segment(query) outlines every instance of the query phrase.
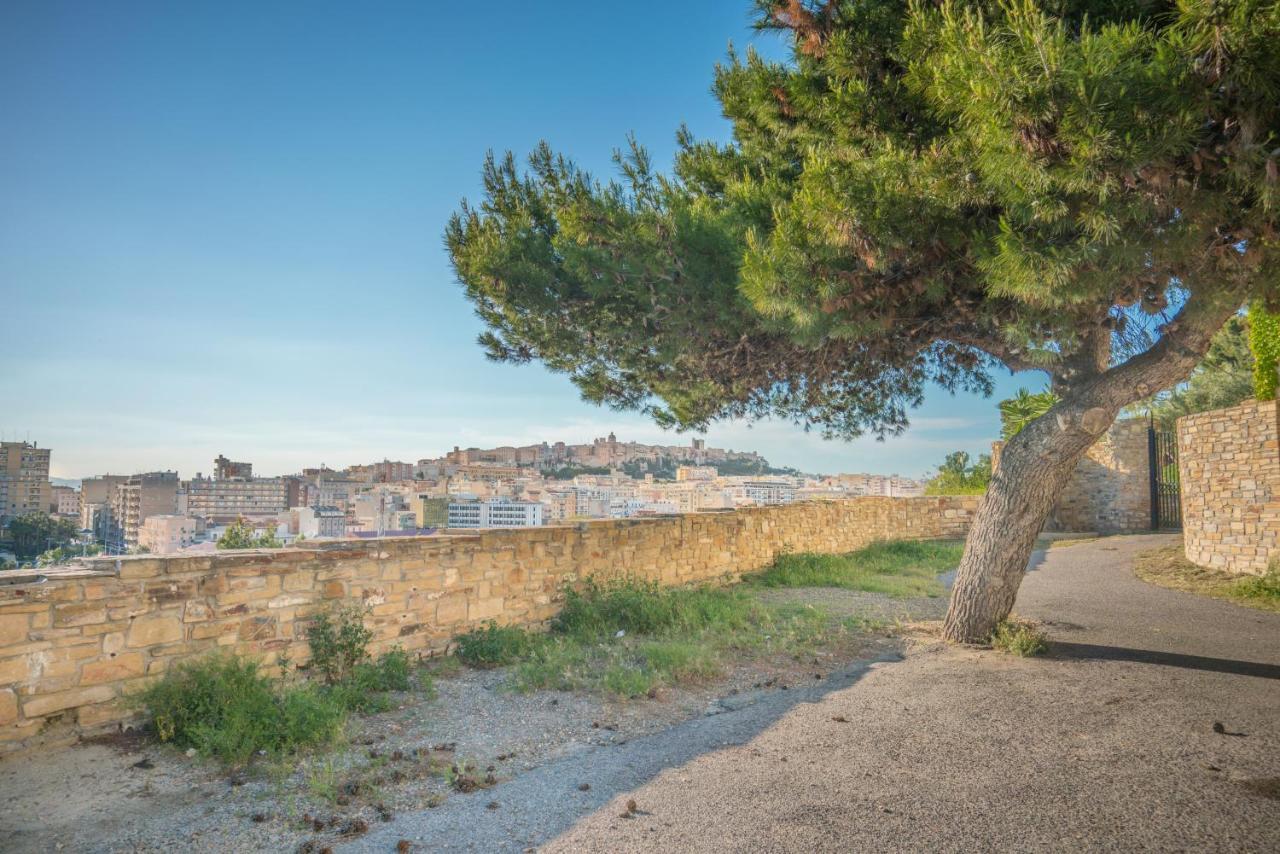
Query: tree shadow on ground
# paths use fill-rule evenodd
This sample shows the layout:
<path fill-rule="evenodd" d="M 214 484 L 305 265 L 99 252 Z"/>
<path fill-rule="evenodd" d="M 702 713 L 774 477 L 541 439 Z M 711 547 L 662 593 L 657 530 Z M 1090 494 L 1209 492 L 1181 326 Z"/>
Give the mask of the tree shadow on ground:
<path fill-rule="evenodd" d="M 1280 665 L 1256 662 L 1191 655 L 1152 650 L 1082 643 L 1054 641 L 1051 647 L 1054 657 L 1090 660 L 1122 661 L 1142 663 L 1271 679 L 1280 679 Z"/>
<path fill-rule="evenodd" d="M 437 808 L 398 815 L 394 822 L 375 829 L 360 840 L 337 847 L 341 852 L 393 850 L 399 839 L 465 839 L 469 850 L 522 852 L 554 838 L 619 794 L 639 788 L 663 772 L 686 764 L 700 755 L 747 743 L 801 703 L 817 703 L 829 694 L 850 687 L 868 673 L 873 666 L 903 660 L 900 653 L 888 653 L 875 659 L 855 661 L 829 674 L 826 678 L 782 690 L 762 691 L 752 704 L 689 720 L 671 728 L 622 743 L 567 749 L 567 755 L 525 772 L 488 790 L 483 797 L 453 797 Z"/>

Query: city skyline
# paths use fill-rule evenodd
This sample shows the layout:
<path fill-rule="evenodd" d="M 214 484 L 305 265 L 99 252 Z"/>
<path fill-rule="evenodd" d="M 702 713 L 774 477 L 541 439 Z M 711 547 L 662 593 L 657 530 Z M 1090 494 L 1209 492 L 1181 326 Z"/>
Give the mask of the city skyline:
<path fill-rule="evenodd" d="M 120 5 L 5 4 L 0 13 L 0 103 L 12 131 L 0 139 L 0 290 L 9 323 L 0 339 L 0 430 L 8 440 L 30 437 L 57 449 L 51 474 L 57 478 L 168 467 L 192 474 L 223 450 L 255 458 L 264 471 L 441 452 L 454 445 L 521 444 L 547 436 L 588 437 L 613 432 L 646 441 L 681 444 L 689 435 L 663 432 L 644 417 L 585 405 L 568 380 L 539 367 L 490 364 L 474 340 L 481 330 L 441 247 L 444 223 L 461 198 L 479 199 L 483 151 L 513 144 L 521 157 L 544 137 L 603 179 L 615 174 L 609 154 L 633 132 L 661 166 L 671 162 L 674 129 L 684 122 L 701 139 L 726 140 L 729 128 L 708 88 L 708 69 L 726 54 L 724 34 L 769 56 L 785 52 L 775 37 L 754 33 L 739 0 L 716 0 L 682 11 L 683 25 L 675 28 L 643 6 L 604 9 L 592 2 L 568 3 L 555 21 L 527 4 L 508 4 L 496 18 L 490 6 L 452 10 L 447 23 L 423 5 L 394 3 L 378 16 L 329 7 L 292 17 L 247 4 L 209 10 L 142 2 Z M 999 432 L 995 403 L 1021 386 L 1042 387 L 1040 377 L 999 377 L 992 399 L 932 390 L 904 437 L 828 443 L 789 424 L 716 424 L 705 436 L 711 444 L 757 450 L 776 464 L 817 471 L 924 472 L 954 449 L 980 453 Z M 511 59 L 503 66 L 473 61 L 473 44 Z M 670 57 L 655 70 L 645 60 L 655 54 Z"/>

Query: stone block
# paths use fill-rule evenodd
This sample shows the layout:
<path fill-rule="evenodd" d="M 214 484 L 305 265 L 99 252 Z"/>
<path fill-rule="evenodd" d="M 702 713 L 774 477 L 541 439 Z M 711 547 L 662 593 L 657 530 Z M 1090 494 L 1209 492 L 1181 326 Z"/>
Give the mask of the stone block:
<path fill-rule="evenodd" d="M 80 626 L 103 623 L 107 622 L 107 612 L 100 602 L 88 602 L 57 605 L 54 609 L 53 625 L 59 627 Z"/>
<path fill-rule="evenodd" d="M 26 642 L 30 619 L 27 614 L 10 614 L 0 614 L 0 647 Z"/>
<path fill-rule="evenodd" d="M 143 655 L 141 652 L 124 653 L 84 664 L 80 681 L 83 686 L 115 681 L 143 675 L 145 671 Z"/>
<path fill-rule="evenodd" d="M 129 629 L 127 643 L 128 647 L 143 647 L 156 644 L 177 642 L 183 638 L 183 626 L 181 620 L 176 616 L 164 615 L 141 616 L 134 620 Z"/>
<path fill-rule="evenodd" d="M 52 693 L 29 696 L 22 699 L 22 714 L 28 718 L 37 718 L 68 709 L 109 701 L 115 697 L 115 692 L 108 686 L 100 685 Z"/>
<path fill-rule="evenodd" d="M 465 593 L 454 593 L 443 597 L 436 602 L 435 624 L 442 626 L 454 625 L 468 618 L 467 597 Z"/>
<path fill-rule="evenodd" d="M 15 691 L 9 688 L 0 689 L 0 727 L 6 727 L 14 723 L 18 718 L 18 706 L 17 697 Z"/>

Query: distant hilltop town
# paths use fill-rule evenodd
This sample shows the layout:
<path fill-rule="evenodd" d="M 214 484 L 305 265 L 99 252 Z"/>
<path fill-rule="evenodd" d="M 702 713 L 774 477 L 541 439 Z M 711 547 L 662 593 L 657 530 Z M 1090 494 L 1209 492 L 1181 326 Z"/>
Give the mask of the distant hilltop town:
<path fill-rule="evenodd" d="M 774 468 L 759 453 L 711 448 L 695 437 L 688 445 L 652 445 L 619 441 L 611 434 L 587 444 L 546 443 L 485 449 L 456 447 L 444 456 L 409 462 L 387 460 L 335 469 L 322 465 L 285 476 L 255 477 L 253 463 L 217 456 L 209 476 L 199 473 L 185 480 L 174 470 L 83 478 L 78 489 L 49 482 L 50 450 L 23 442 L 0 442 L 0 527 L 29 513 L 48 514 L 78 525 L 80 551 L 93 547 L 111 554 L 136 553 L 172 554 L 213 550 L 234 524 L 239 534 L 249 527 L 268 544 L 287 543 L 297 539 L 429 535 L 453 529 L 528 527 L 593 519 L 653 516 L 866 495 L 906 496 L 923 494 L 923 482 L 891 475 L 851 474 L 821 476 Z"/>

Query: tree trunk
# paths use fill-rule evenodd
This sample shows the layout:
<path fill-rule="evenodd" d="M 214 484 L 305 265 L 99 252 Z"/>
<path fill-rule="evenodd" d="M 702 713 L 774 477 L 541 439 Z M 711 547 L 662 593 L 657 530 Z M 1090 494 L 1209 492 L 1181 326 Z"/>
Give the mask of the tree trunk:
<path fill-rule="evenodd" d="M 1062 373 L 1055 373 L 1055 390 L 1060 390 L 1060 402 L 1013 437 L 1002 451 L 999 466 L 975 515 L 958 571 L 944 625 L 944 637 L 954 642 L 985 643 L 998 623 L 1010 614 L 1037 535 L 1080 458 L 1113 422 L 1122 407 L 1185 379 L 1207 351 L 1212 336 L 1239 306 L 1229 291 L 1212 299 L 1187 302 L 1174 320 L 1163 327 L 1161 339 L 1145 352 L 1107 370 L 1105 360 L 1107 349 L 1101 335 L 1086 336 L 1086 346 L 1076 358 L 1064 361 Z"/>
<path fill-rule="evenodd" d="M 989 638 L 997 623 L 1010 613 L 1038 534 L 1081 457 L 1100 435 L 1079 431 L 1056 431 L 1048 436 L 1029 435 L 1030 426 L 1009 441 L 1001 453 L 999 464 L 970 528 L 945 621 L 944 634 L 948 639 L 963 642 L 983 642 Z"/>

